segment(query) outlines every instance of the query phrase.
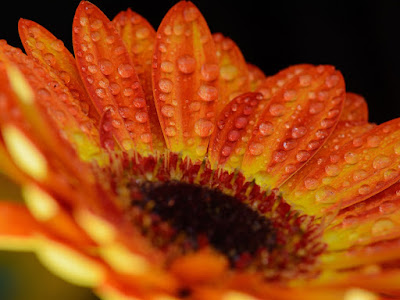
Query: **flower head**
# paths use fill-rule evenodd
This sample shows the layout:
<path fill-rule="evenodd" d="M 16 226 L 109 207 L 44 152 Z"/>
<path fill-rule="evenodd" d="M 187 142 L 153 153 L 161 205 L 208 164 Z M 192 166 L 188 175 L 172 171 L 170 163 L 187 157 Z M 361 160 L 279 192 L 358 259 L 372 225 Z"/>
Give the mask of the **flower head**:
<path fill-rule="evenodd" d="M 69 281 L 91 287 L 105 299 L 309 299 L 373 299 L 380 296 L 400 296 L 398 196 L 400 173 L 400 120 L 396 119 L 378 126 L 368 122 L 368 110 L 363 97 L 346 91 L 343 76 L 332 65 L 294 65 L 268 78 L 256 67 L 247 63 L 236 44 L 221 34 L 211 34 L 200 11 L 190 2 L 180 1 L 167 13 L 156 32 L 144 18 L 130 10 L 119 13 L 112 22 L 93 4 L 83 1 L 78 6 L 73 23 L 74 56 L 50 33 L 36 22 L 20 19 L 19 30 L 26 54 L 2 41 L 0 45 L 0 165 L 6 174 L 21 184 L 26 205 L 0 202 L 0 247 L 33 250 L 47 267 Z"/>

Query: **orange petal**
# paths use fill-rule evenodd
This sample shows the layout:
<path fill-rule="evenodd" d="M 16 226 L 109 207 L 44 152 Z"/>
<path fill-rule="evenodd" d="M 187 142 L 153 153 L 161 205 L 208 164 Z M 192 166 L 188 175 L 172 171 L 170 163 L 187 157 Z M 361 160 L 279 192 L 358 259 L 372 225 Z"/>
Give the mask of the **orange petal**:
<path fill-rule="evenodd" d="M 398 168 L 400 161 L 400 145 L 398 141 L 400 136 L 400 119 L 396 119 L 380 125 L 354 138 L 338 149 L 332 148 L 324 154 L 324 161 L 311 161 L 300 174 L 293 177 L 283 190 L 285 199 L 296 202 L 301 202 L 303 206 L 307 207 L 307 212 L 320 216 L 338 208 L 341 204 L 344 208 L 364 200 L 387 188 L 400 179 Z"/>
<path fill-rule="evenodd" d="M 138 151 L 151 151 L 152 147 L 149 119 L 144 93 L 124 44 L 113 23 L 94 5 L 86 1 L 82 1 L 78 7 L 74 19 L 73 44 L 79 70 L 85 86 L 95 105 L 101 114 L 106 110 L 110 110 L 112 114 L 113 134 L 122 148 L 130 151 L 133 143 Z"/>
<path fill-rule="evenodd" d="M 213 37 L 216 48 L 217 57 L 219 62 L 220 77 L 219 86 L 219 98 L 216 111 L 218 115 L 228 102 L 240 94 L 250 91 L 249 77 L 249 73 L 246 62 L 238 46 L 229 38 L 225 37 L 220 33 L 215 33 Z"/>
<path fill-rule="evenodd" d="M 24 205 L 14 202 L 0 201 L 0 248 L 8 250 L 32 250 L 34 237 L 36 233 L 41 231 L 39 223 L 35 220 Z"/>
<path fill-rule="evenodd" d="M 366 102 L 364 98 L 360 95 L 353 93 L 347 92 L 342 113 L 340 119 L 340 121 L 358 121 L 367 122 L 368 120 L 368 107 Z"/>
<path fill-rule="evenodd" d="M 301 197 L 297 199 L 295 189 L 304 184 L 305 189 L 304 194 L 308 190 L 312 191 L 318 187 L 318 181 L 308 175 L 316 166 L 322 163 L 326 165 L 330 162 L 335 163 L 338 161 L 338 156 L 334 153 L 332 153 L 332 149 L 338 151 L 345 145 L 360 135 L 371 130 L 374 126 L 373 124 L 361 123 L 363 124 L 356 123 L 340 122 L 337 126 L 332 134 L 322 148 L 309 160 L 307 164 L 282 185 L 280 188 L 286 200 L 297 209 L 308 212 L 308 211 L 314 209 L 315 203 L 306 203 Z M 352 155 L 348 155 L 349 162 Z"/>
<path fill-rule="evenodd" d="M 400 237 L 400 197 L 398 192 L 400 189 L 400 183 L 398 182 L 387 189 L 377 194 L 370 198 L 342 210 L 338 214 L 324 233 L 324 239 L 327 244 L 329 249 L 333 251 L 350 248 L 356 245 L 364 245 L 371 244 L 376 242 Z"/>
<path fill-rule="evenodd" d="M 340 115 L 344 98 L 344 81 L 341 73 L 330 66 L 309 67 L 298 75 L 294 75 L 268 102 L 255 126 L 252 135 L 248 141 L 242 164 L 242 169 L 246 175 L 257 180 L 259 184 L 272 188 L 277 187 L 284 182 L 307 162 L 323 144 L 333 131 Z"/>
<path fill-rule="evenodd" d="M 195 160 L 203 158 L 206 153 L 210 136 L 214 130 L 215 108 L 218 97 L 218 63 L 214 43 L 205 20 L 197 8 L 191 2 L 181 1 L 171 8 L 164 18 L 158 30 L 153 65 L 153 83 L 156 107 L 167 146 L 170 150 L 188 155 Z"/>
<path fill-rule="evenodd" d="M 39 112 L 37 110 L 41 111 L 41 115 L 51 119 L 56 124 L 58 128 L 64 131 L 65 136 L 79 154 L 83 160 L 90 160 L 100 152 L 99 137 L 99 133 L 90 119 L 84 114 L 76 103 L 66 87 L 61 83 L 55 81 L 47 70 L 17 49 L 1 42 L 0 49 L 0 60 L 6 63 L 6 70 L 9 76 L 13 76 L 15 88 L 15 93 L 32 93 L 31 99 L 18 100 L 25 109 L 24 113 L 28 114 L 26 118 L 30 119 L 35 127 L 39 117 L 34 114 Z M 25 78 L 19 78 L 20 74 L 12 74 L 12 72 L 21 72 Z M 25 79 L 30 87 L 23 86 Z"/>
<path fill-rule="evenodd" d="M 127 49 L 143 89 L 145 95 L 150 122 L 151 131 L 153 140 L 153 147 L 158 150 L 162 151 L 165 147 L 165 143 L 154 102 L 152 83 L 152 59 L 156 34 L 155 30 L 147 20 L 135 12 L 130 9 L 126 11 L 121 12 L 112 20 L 121 37 Z"/>
<path fill-rule="evenodd" d="M 243 140 L 243 136 L 251 130 L 251 123 L 248 121 L 255 117 L 254 115 L 261 105 L 266 102 L 261 93 L 246 93 L 238 96 L 228 103 L 218 116 L 216 124 L 217 126 L 210 140 L 209 150 L 208 153 L 210 162 L 214 166 L 223 164 L 225 169 L 232 171 L 235 169 L 243 151 L 238 145 Z"/>
<path fill-rule="evenodd" d="M 262 83 L 266 78 L 265 74 L 264 73 L 261 69 L 256 66 L 252 64 L 247 63 L 247 66 L 249 74 L 250 91 L 254 91 L 257 90 Z"/>
<path fill-rule="evenodd" d="M 84 87 L 77 68 L 75 59 L 65 46 L 62 41 L 57 39 L 53 34 L 40 25 L 30 20 L 20 19 L 18 27 L 21 40 L 27 54 L 35 59 L 43 66 L 47 68 L 55 80 L 64 84 L 78 101 L 77 102 L 80 106 L 83 112 L 86 114 L 98 124 L 100 118 L 99 114 L 88 95 Z"/>
<path fill-rule="evenodd" d="M 296 65 L 286 69 L 273 76 L 271 76 L 262 81 L 257 91 L 263 95 L 263 97 L 257 96 L 253 94 L 253 100 L 249 102 L 244 102 L 240 104 L 234 101 L 230 102 L 219 115 L 216 123 L 218 127 L 212 139 L 213 146 L 209 149 L 212 153 L 211 159 L 214 164 L 218 162 L 223 164 L 225 169 L 232 171 L 236 168 L 241 167 L 243 157 L 255 127 L 263 111 L 272 97 L 294 76 L 300 74 L 311 67 L 311 65 Z M 228 142 L 231 149 L 229 154 L 225 151 L 223 157 L 218 158 L 225 142 Z M 268 124 L 260 126 L 263 133 L 267 135 L 272 128 Z M 220 140 L 216 140 L 221 134 L 226 137 Z M 259 97 L 259 103 L 254 106 L 254 101 Z M 241 96 L 236 99 L 240 101 L 247 98 Z M 229 143 L 226 139 L 227 137 L 229 141 L 235 143 Z M 247 105 L 253 101 L 253 105 Z M 241 115 L 236 112 L 238 109 L 241 114 Z M 247 96 L 252 95 L 248 92 Z"/>

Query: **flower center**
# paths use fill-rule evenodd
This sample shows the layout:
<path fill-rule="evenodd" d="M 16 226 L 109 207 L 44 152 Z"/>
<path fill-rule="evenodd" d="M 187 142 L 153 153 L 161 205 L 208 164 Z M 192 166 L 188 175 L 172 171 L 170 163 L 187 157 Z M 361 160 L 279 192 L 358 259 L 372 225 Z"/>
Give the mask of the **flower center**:
<path fill-rule="evenodd" d="M 213 170 L 206 158 L 203 162 L 194 162 L 175 153 L 170 152 L 155 156 L 141 156 L 137 154 L 124 157 L 120 166 L 115 169 L 110 168 L 107 178 L 111 178 L 111 186 L 116 192 L 127 217 L 135 227 L 156 248 L 165 253 L 167 265 L 183 255 L 208 247 L 212 248 L 225 256 L 233 269 L 261 272 L 266 280 L 286 280 L 292 278 L 315 276 L 316 271 L 315 262 L 326 246 L 320 240 L 321 226 L 312 218 L 292 209 L 279 194 L 278 190 L 264 189 L 253 182 L 247 181 L 244 175 L 238 171 L 233 173 L 218 168 Z"/>
<path fill-rule="evenodd" d="M 157 231 L 159 235 L 157 240 L 165 238 L 164 242 L 174 242 L 184 237 L 180 243 L 191 249 L 196 250 L 209 244 L 228 258 L 232 266 L 237 266 L 247 257 L 257 256 L 264 252 L 269 254 L 276 246 L 276 232 L 270 221 L 234 197 L 225 194 L 218 190 L 177 181 L 159 182 L 151 182 L 147 181 L 140 185 L 140 191 L 143 196 L 132 201 L 132 205 L 137 207 L 151 220 L 146 227 L 142 226 L 142 233 L 152 235 Z M 159 230 L 165 223 L 169 224 L 172 230 L 167 236 L 162 237 Z"/>

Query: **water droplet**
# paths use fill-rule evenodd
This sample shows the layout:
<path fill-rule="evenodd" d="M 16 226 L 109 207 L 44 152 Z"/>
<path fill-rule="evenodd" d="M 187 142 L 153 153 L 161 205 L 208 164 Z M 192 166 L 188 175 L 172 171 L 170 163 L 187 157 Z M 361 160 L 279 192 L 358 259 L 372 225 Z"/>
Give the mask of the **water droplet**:
<path fill-rule="evenodd" d="M 113 65 L 111 61 L 107 59 L 101 59 L 99 62 L 100 71 L 105 75 L 110 75 L 112 73 L 114 69 Z"/>
<path fill-rule="evenodd" d="M 379 155 L 374 159 L 373 164 L 373 168 L 377 170 L 379 170 L 388 167 L 391 163 L 391 159 L 388 157 L 383 155 Z"/>
<path fill-rule="evenodd" d="M 303 126 L 299 126 L 301 127 L 294 127 L 292 130 L 292 137 L 296 139 L 303 137 L 307 132 L 307 128 Z"/>
<path fill-rule="evenodd" d="M 51 53 L 47 53 L 45 54 L 44 55 L 44 59 L 46 63 L 50 66 L 54 66 L 56 62 L 55 56 Z"/>
<path fill-rule="evenodd" d="M 136 112 L 135 117 L 136 120 L 140 123 L 144 123 L 148 121 L 148 116 L 147 112 L 143 111 L 138 111 L 140 112 Z"/>
<path fill-rule="evenodd" d="M 67 72 L 63 71 L 61 71 L 59 75 L 61 79 L 62 79 L 65 84 L 71 83 L 70 82 L 71 78 L 69 74 Z"/>
<path fill-rule="evenodd" d="M 134 144 L 133 140 L 129 139 L 124 139 L 122 142 L 122 147 L 125 148 L 123 149 L 128 151 L 134 148 Z"/>
<path fill-rule="evenodd" d="M 214 64 L 203 64 L 201 68 L 201 73 L 203 80 L 210 82 L 218 78 L 219 73 L 219 69 L 218 65 Z"/>
<path fill-rule="evenodd" d="M 352 152 L 346 152 L 344 156 L 344 158 L 346 162 L 347 163 L 352 165 L 357 163 L 359 160 L 359 159 L 358 155 Z"/>
<path fill-rule="evenodd" d="M 128 78 L 133 75 L 134 71 L 133 67 L 129 64 L 121 64 L 118 68 L 118 72 L 122 78 Z"/>
<path fill-rule="evenodd" d="M 283 150 L 278 150 L 273 153 L 272 160 L 277 163 L 280 163 L 286 160 L 287 158 L 287 152 Z"/>
<path fill-rule="evenodd" d="M 299 82 L 300 86 L 304 87 L 308 87 L 311 83 L 312 77 L 309 75 L 301 75 L 299 78 Z"/>
<path fill-rule="evenodd" d="M 235 122 L 235 126 L 237 129 L 241 129 L 245 127 L 246 127 L 247 123 L 248 123 L 248 119 L 244 117 L 240 117 L 236 118 Z"/>
<path fill-rule="evenodd" d="M 295 90 L 286 90 L 283 95 L 283 98 L 284 100 L 289 102 L 294 101 L 297 93 Z"/>
<path fill-rule="evenodd" d="M 307 146 L 307 149 L 311 151 L 311 150 L 315 150 L 322 144 L 319 141 L 313 140 L 309 142 Z"/>
<path fill-rule="evenodd" d="M 229 146 L 224 146 L 221 151 L 222 156 L 225 156 L 226 157 L 230 155 L 232 151 L 232 148 Z"/>
<path fill-rule="evenodd" d="M 309 177 L 304 180 L 304 184 L 306 188 L 306 189 L 310 190 L 314 190 L 318 187 L 319 183 L 317 179 Z"/>
<path fill-rule="evenodd" d="M 272 134 L 274 130 L 273 124 L 270 122 L 264 122 L 259 125 L 259 130 L 260 134 L 264 136 L 268 136 Z"/>
<path fill-rule="evenodd" d="M 297 161 L 302 162 L 303 162 L 307 161 L 310 157 L 311 156 L 309 152 L 304 150 L 300 150 L 296 155 L 296 157 Z"/>
<path fill-rule="evenodd" d="M 240 137 L 240 135 L 239 131 L 235 130 L 231 130 L 228 134 L 228 140 L 232 142 L 233 142 L 237 141 Z"/>
<path fill-rule="evenodd" d="M 367 146 L 371 148 L 375 148 L 379 146 L 381 139 L 379 136 L 369 136 L 367 139 Z"/>
<path fill-rule="evenodd" d="M 171 126 L 165 128 L 165 133 L 168 137 L 172 137 L 176 136 L 176 128 Z"/>
<path fill-rule="evenodd" d="M 95 91 L 96 95 L 101 98 L 105 98 L 106 97 L 106 93 L 104 89 L 102 88 L 97 88 Z"/>
<path fill-rule="evenodd" d="M 92 25 L 90 25 L 93 30 L 99 30 L 102 26 L 103 24 L 101 20 L 97 19 L 98 20 L 94 20 L 91 24 Z"/>
<path fill-rule="evenodd" d="M 163 61 L 160 66 L 162 71 L 166 73 L 169 73 L 173 72 L 174 66 L 172 62 L 168 61 Z"/>
<path fill-rule="evenodd" d="M 231 81 L 237 77 L 238 71 L 237 67 L 233 65 L 228 64 L 226 65 L 221 66 L 220 71 L 221 78 L 227 81 Z"/>
<path fill-rule="evenodd" d="M 89 21 L 87 17 L 81 17 L 79 20 L 80 24 L 83 26 L 84 26 L 88 25 Z"/>
<path fill-rule="evenodd" d="M 333 75 L 328 76 L 325 81 L 325 83 L 328 88 L 332 88 L 338 84 L 340 79 L 338 75 L 333 74 Z"/>
<path fill-rule="evenodd" d="M 264 145 L 263 145 L 259 143 L 251 143 L 249 146 L 249 151 L 251 155 L 256 156 L 257 156 L 263 153 L 264 149 Z"/>
<path fill-rule="evenodd" d="M 286 150 L 291 150 L 295 148 L 297 144 L 297 141 L 293 139 L 289 139 L 285 141 L 284 140 L 283 147 Z"/>
<path fill-rule="evenodd" d="M 195 123 L 194 128 L 195 133 L 202 137 L 206 137 L 211 135 L 214 130 L 214 124 L 210 120 L 204 119 L 200 119 Z"/>
<path fill-rule="evenodd" d="M 366 178 L 368 174 L 365 170 L 356 170 L 353 174 L 353 180 L 357 182 L 362 180 Z"/>
<path fill-rule="evenodd" d="M 187 22 L 191 22 L 197 19 L 199 15 L 198 12 L 198 11 L 195 7 L 191 6 L 187 7 L 183 10 L 183 16 L 185 21 Z"/>
<path fill-rule="evenodd" d="M 369 193 L 370 193 L 371 189 L 371 187 L 369 185 L 365 184 L 363 185 L 358 189 L 358 193 L 361 195 L 365 195 Z"/>
<path fill-rule="evenodd" d="M 109 89 L 112 95 L 118 95 L 116 94 L 120 93 L 121 88 L 120 87 L 117 83 L 112 83 L 109 85 Z"/>
<path fill-rule="evenodd" d="M 121 120 L 115 119 L 113 119 L 112 122 L 111 121 L 113 127 L 117 128 L 121 127 L 122 123 Z"/>
<path fill-rule="evenodd" d="M 191 112 L 195 112 L 200 110 L 201 106 L 201 103 L 197 101 L 193 101 L 195 102 L 191 102 L 189 105 L 189 109 Z"/>
<path fill-rule="evenodd" d="M 166 78 L 161 78 L 158 84 L 158 86 L 162 92 L 166 93 L 170 93 L 172 90 L 173 89 L 173 85 L 172 81 Z"/>
<path fill-rule="evenodd" d="M 174 112 L 175 110 L 173 106 L 169 105 L 163 105 L 161 108 L 161 113 L 166 117 L 172 117 L 174 116 Z"/>
<path fill-rule="evenodd" d="M 141 27 L 136 30 L 136 37 L 139 39 L 146 39 L 150 34 L 150 30 L 146 27 Z"/>
<path fill-rule="evenodd" d="M 394 147 L 394 151 L 396 155 L 400 155 L 400 142 L 397 142 Z"/>
<path fill-rule="evenodd" d="M 278 117 L 283 115 L 285 110 L 285 106 L 281 104 L 277 103 L 276 104 L 272 104 L 269 109 L 270 114 L 273 116 Z"/>
<path fill-rule="evenodd" d="M 141 98 L 142 97 L 138 97 L 134 99 L 133 102 L 134 107 L 138 108 L 142 108 L 145 107 L 146 103 L 145 99 Z"/>
<path fill-rule="evenodd" d="M 394 222 L 391 220 L 387 218 L 383 218 L 378 220 L 377 220 L 372 227 L 371 230 L 372 235 L 376 236 L 380 236 L 386 234 L 392 230 L 395 226 Z"/>
<path fill-rule="evenodd" d="M 325 167 L 325 171 L 327 175 L 328 176 L 332 177 L 336 176 L 340 173 L 340 169 L 337 165 L 333 164 L 329 165 L 326 165 Z"/>
<path fill-rule="evenodd" d="M 94 74 L 98 71 L 98 67 L 95 65 L 89 65 L 87 68 L 90 73 Z"/>
<path fill-rule="evenodd" d="M 64 48 L 64 43 L 60 40 L 55 40 L 57 41 L 52 41 L 50 47 L 51 45 L 52 50 L 53 48 L 54 50 L 59 52 L 63 50 Z"/>
<path fill-rule="evenodd" d="M 357 148 L 362 146 L 363 142 L 362 138 L 356 138 L 354 139 L 353 140 L 353 146 Z"/>
<path fill-rule="evenodd" d="M 397 177 L 398 177 L 399 173 L 400 172 L 394 169 L 389 169 L 385 171 L 383 175 L 384 176 L 384 180 L 386 181 L 391 180 Z"/>
<path fill-rule="evenodd" d="M 336 192 L 334 188 L 329 186 L 325 186 L 316 192 L 315 197 L 316 202 L 321 203 L 331 203 L 335 201 L 334 197 L 336 193 Z"/>
<path fill-rule="evenodd" d="M 389 214 L 393 213 L 397 209 L 395 204 L 393 202 L 389 201 L 382 203 L 379 207 L 379 209 L 380 213 L 385 214 Z"/>
<path fill-rule="evenodd" d="M 205 85 L 201 85 L 198 91 L 198 94 L 202 100 L 207 101 L 207 102 L 216 100 L 218 96 L 218 89 L 213 86 Z"/>
<path fill-rule="evenodd" d="M 189 55 L 183 55 L 177 59 L 178 70 L 185 74 L 189 74 L 194 72 L 196 68 L 196 62 L 195 58 Z"/>
<path fill-rule="evenodd" d="M 146 144 L 151 142 L 152 140 L 151 134 L 149 133 L 144 133 L 142 134 L 141 134 L 140 138 L 142 141 L 142 142 L 146 143 Z"/>
<path fill-rule="evenodd" d="M 92 32 L 90 35 L 90 36 L 92 40 L 92 41 L 96 42 L 100 40 L 101 38 L 101 36 L 99 32 L 95 31 L 96 32 Z"/>
<path fill-rule="evenodd" d="M 309 112 L 311 114 L 317 114 L 323 111 L 324 107 L 324 103 L 319 101 L 313 101 L 310 103 Z"/>
<path fill-rule="evenodd" d="M 134 94 L 134 90 L 131 88 L 125 88 L 123 91 L 124 96 L 129 97 L 133 95 Z"/>
<path fill-rule="evenodd" d="M 207 147 L 203 145 L 201 145 L 197 147 L 196 150 L 196 154 L 200 156 L 204 156 L 205 155 L 207 151 Z"/>

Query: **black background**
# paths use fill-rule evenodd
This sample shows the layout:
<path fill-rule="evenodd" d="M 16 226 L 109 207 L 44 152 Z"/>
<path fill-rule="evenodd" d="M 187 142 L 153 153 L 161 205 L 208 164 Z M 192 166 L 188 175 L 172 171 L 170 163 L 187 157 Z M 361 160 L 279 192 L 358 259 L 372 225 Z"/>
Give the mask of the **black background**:
<path fill-rule="evenodd" d="M 230 37 L 237 43 L 248 61 L 259 66 L 268 76 L 290 65 L 300 63 L 327 64 L 335 65 L 344 75 L 348 91 L 356 92 L 365 96 L 369 105 L 371 122 L 380 123 L 400 116 L 400 47 L 398 43 L 400 36 L 400 1 L 320 1 L 316 2 L 298 1 L 241 1 L 195 0 L 194 2 L 204 15 L 212 32 L 221 32 Z M 72 19 L 79 0 L 57 1 L 3 2 L 1 7 L 0 28 L 0 38 L 6 39 L 11 45 L 20 47 L 17 29 L 17 21 L 21 17 L 33 20 L 44 26 L 64 42 L 67 47 L 72 50 L 71 39 Z M 130 0 L 109 1 L 91 0 L 101 8 L 109 18 L 113 18 L 118 12 L 129 7 L 148 19 L 153 26 L 157 28 L 163 16 L 176 1 Z"/>

